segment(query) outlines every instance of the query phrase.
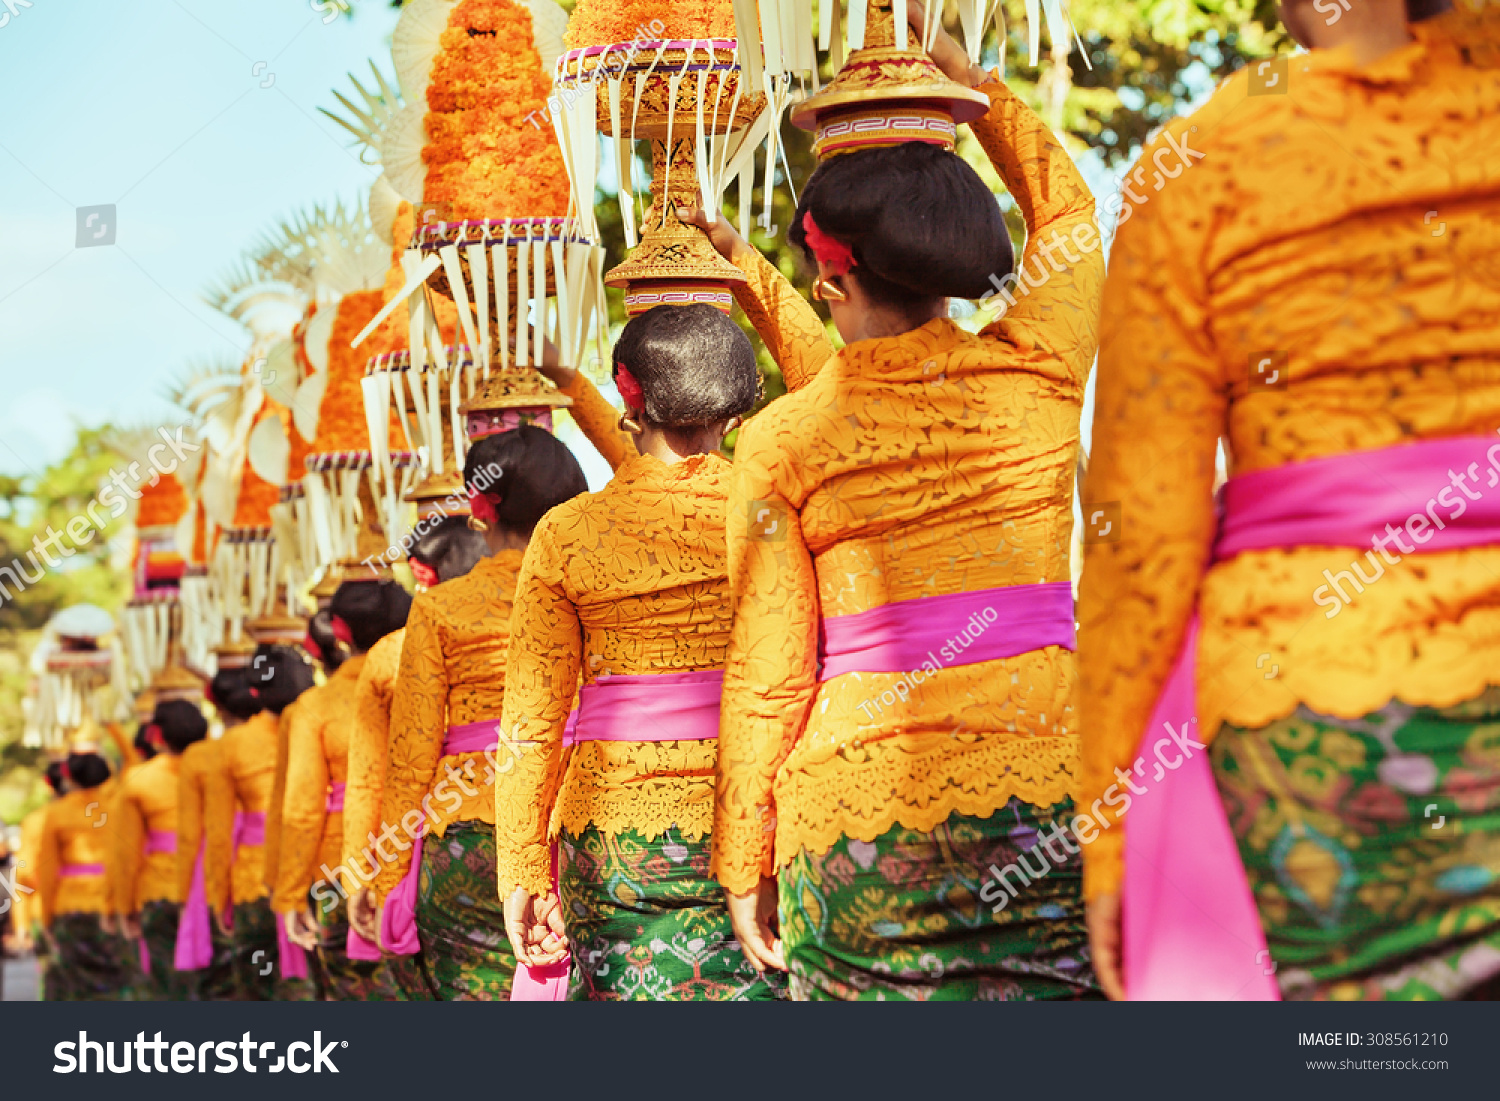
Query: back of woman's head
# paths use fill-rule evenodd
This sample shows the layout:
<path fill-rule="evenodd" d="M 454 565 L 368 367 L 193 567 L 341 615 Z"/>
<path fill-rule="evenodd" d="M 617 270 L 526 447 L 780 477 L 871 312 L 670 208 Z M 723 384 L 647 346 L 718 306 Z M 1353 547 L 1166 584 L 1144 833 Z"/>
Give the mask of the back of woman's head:
<path fill-rule="evenodd" d="M 910 142 L 840 155 L 820 164 L 805 187 L 788 234 L 791 242 L 811 257 L 804 218 L 810 213 L 819 232 L 851 247 L 855 262 L 852 274 L 865 294 L 878 304 L 900 309 L 942 297 L 977 298 L 994 289 L 991 277 L 997 280 L 1013 270 L 1014 252 L 996 199 L 969 164 L 952 152 L 924 143 Z"/>
<path fill-rule="evenodd" d="M 487 553 L 487 547 L 481 534 L 470 529 L 467 524 L 467 518 L 459 516 L 446 516 L 419 536 L 412 545 L 408 553 L 409 558 L 426 566 L 435 572 L 439 584 L 467 574 Z"/>
<path fill-rule="evenodd" d="M 528 424 L 518 428 L 480 439 L 471 445 L 465 467 L 465 486 L 482 492 L 492 506 L 499 528 L 528 538 L 544 514 L 588 489 L 579 463 L 566 446 L 548 431 Z"/>
<path fill-rule="evenodd" d="M 328 674 L 334 673 L 347 657 L 340 644 L 332 624 L 332 611 L 328 608 L 323 608 L 310 617 L 308 623 L 308 641 L 312 648 L 316 648 L 316 656 Z"/>
<path fill-rule="evenodd" d="M 67 760 L 67 775 L 76 787 L 85 790 L 97 787 L 109 779 L 111 772 L 109 765 L 103 756 L 95 752 L 71 753 Z"/>
<path fill-rule="evenodd" d="M 346 625 L 354 648 L 359 652 L 367 651 L 388 634 L 404 626 L 411 606 L 411 596 L 398 584 L 391 579 L 347 581 L 341 584 L 333 597 L 329 610 L 334 620 Z"/>
<path fill-rule="evenodd" d="M 279 715 L 304 692 L 314 685 L 313 667 L 299 653 L 289 647 L 263 644 L 257 650 L 250 669 L 249 690 L 264 709 Z"/>
<path fill-rule="evenodd" d="M 170 700 L 158 704 L 153 717 L 153 722 L 160 730 L 162 739 L 170 752 L 180 754 L 190 746 L 206 737 L 208 730 L 208 724 L 200 709 L 195 705 L 185 700 Z"/>
<path fill-rule="evenodd" d="M 60 794 L 66 781 L 67 771 L 65 761 L 55 760 L 48 763 L 43 775 L 46 782 L 54 794 Z"/>
<path fill-rule="evenodd" d="M 690 427 L 716 424 L 751 411 L 757 399 L 758 375 L 754 350 L 744 332 L 726 313 L 704 302 L 683 306 L 658 306 L 630 320 L 613 348 L 612 358 L 617 380 L 622 367 L 641 385 L 646 425 L 654 427 Z"/>
<path fill-rule="evenodd" d="M 217 710 L 237 720 L 247 720 L 262 709 L 262 704 L 250 691 L 250 669 L 246 667 L 219 669 L 210 683 L 208 696 Z"/>
<path fill-rule="evenodd" d="M 154 727 L 152 722 L 148 721 L 140 724 L 133 739 L 132 744 L 141 757 L 143 761 L 148 761 L 154 757 L 158 751 L 151 738 Z"/>

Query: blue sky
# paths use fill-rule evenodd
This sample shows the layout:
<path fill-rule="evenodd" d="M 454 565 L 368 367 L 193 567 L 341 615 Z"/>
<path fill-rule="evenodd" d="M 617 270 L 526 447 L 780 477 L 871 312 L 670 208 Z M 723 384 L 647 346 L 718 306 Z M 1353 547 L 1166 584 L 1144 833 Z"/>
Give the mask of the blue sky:
<path fill-rule="evenodd" d="M 148 423 L 170 417 L 160 392 L 192 361 L 241 359 L 248 333 L 204 304 L 199 295 L 280 218 L 318 202 L 361 202 L 375 171 L 358 161 L 349 136 L 316 109 L 337 106 L 330 89 L 347 87 L 347 72 L 368 74 L 368 58 L 378 58 L 389 73 L 388 40 L 398 14 L 382 0 L 357 0 L 352 17 L 323 22 L 334 9 L 326 0 L 35 0 L 0 2 L 0 290 L 0 470 L 15 474 L 39 470 L 68 450 L 78 422 Z M 77 248 L 78 207 L 106 204 L 117 208 L 114 246 Z"/>

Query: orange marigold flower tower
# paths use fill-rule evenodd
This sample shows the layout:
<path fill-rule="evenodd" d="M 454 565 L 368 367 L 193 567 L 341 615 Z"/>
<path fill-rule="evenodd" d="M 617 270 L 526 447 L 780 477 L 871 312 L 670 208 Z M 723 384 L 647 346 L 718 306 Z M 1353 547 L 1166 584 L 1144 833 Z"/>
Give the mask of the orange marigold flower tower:
<path fill-rule="evenodd" d="M 744 277 L 713 250 L 704 233 L 679 221 L 676 211 L 679 204 L 697 205 L 699 194 L 712 214 L 727 179 L 740 179 L 742 224 L 748 229 L 750 184 L 757 145 L 768 140 L 768 173 L 774 169 L 776 126 L 788 95 L 791 69 L 812 67 L 811 43 L 788 54 L 741 48 L 738 23 L 758 27 L 755 3 L 739 15 L 732 0 L 654 3 L 580 0 L 569 23 L 566 51 L 558 61 L 552 112 L 568 158 L 576 204 L 591 201 L 597 175 L 592 152 L 598 130 L 611 134 L 629 257 L 604 278 L 608 285 L 625 287 L 627 313 L 634 315 L 660 304 L 710 303 L 728 312 L 732 305 L 731 287 Z M 638 137 L 652 142 L 651 208 L 638 234 L 635 222 L 632 147 Z M 774 0 L 760 7 L 794 23 L 804 18 L 803 5 L 788 3 L 785 14 Z"/>

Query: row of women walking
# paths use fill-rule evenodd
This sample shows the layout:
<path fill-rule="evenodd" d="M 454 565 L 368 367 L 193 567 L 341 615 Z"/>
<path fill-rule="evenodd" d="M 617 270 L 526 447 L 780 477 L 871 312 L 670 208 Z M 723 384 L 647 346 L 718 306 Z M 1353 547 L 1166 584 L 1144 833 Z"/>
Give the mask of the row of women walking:
<path fill-rule="evenodd" d="M 193 780 L 204 720 L 190 704 L 160 704 L 153 722 L 163 753 L 118 781 L 118 867 L 93 887 L 67 875 L 48 904 L 58 969 L 133 955 L 102 940 L 116 927 L 150 952 L 149 988 L 166 997 L 223 963 L 241 995 L 437 999 L 1018 999 L 1201 995 L 1215 926 L 1232 931 L 1223 997 L 1405 998 L 1482 996 L 1500 971 L 1499 759 L 1500 708 L 1500 287 L 1491 258 L 1500 244 L 1500 60 L 1494 14 L 1370 2 L 1325 25 L 1305 0 L 1285 0 L 1283 15 L 1310 52 L 1292 58 L 1285 95 L 1236 73 L 1199 112 L 1167 124 L 1130 175 L 1107 278 L 1092 196 L 1059 141 L 1015 94 L 938 32 L 932 58 L 991 104 L 971 128 L 1027 225 L 1019 266 L 995 198 L 961 156 L 917 142 L 829 158 L 804 185 L 792 230 L 844 347 L 789 281 L 724 223 L 687 211 L 748 280 L 735 294 L 791 391 L 756 413 L 755 351 L 731 319 L 709 306 L 659 307 L 628 322 L 611 355 L 624 412 L 586 425 L 615 477 L 590 494 L 568 449 L 532 425 L 476 441 L 467 462 L 472 518 L 447 521 L 411 554 L 430 586 L 410 603 L 391 581 L 349 581 L 333 598 L 325 685 L 292 648 L 266 649 L 212 692 L 231 725 L 203 782 L 207 948 L 197 971 L 168 970 L 192 924 Z M 1075 611 L 1071 556 L 1086 383 L 1097 353 L 1097 403 L 1082 507 L 1085 568 Z M 69 765 L 75 791 L 48 811 L 49 827 L 98 797 L 97 772 Z M 975 334 L 948 318 L 950 298 L 984 299 L 996 318 Z M 1193 888 L 1228 883 L 1214 897 L 1245 905 L 1205 921 Z M 156 839 L 175 800 L 176 858 Z M 582 377 L 550 367 L 563 388 L 582 393 Z"/>

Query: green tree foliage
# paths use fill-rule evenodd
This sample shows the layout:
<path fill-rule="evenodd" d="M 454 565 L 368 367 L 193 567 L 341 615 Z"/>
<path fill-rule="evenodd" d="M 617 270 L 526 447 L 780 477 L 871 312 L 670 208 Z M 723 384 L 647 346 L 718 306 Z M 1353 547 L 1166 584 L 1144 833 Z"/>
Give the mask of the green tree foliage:
<path fill-rule="evenodd" d="M 30 677 L 29 662 L 42 628 L 55 613 L 73 604 L 92 603 L 114 612 L 123 602 L 128 585 L 129 515 L 114 519 L 109 508 L 96 508 L 93 513 L 106 521 L 103 533 L 95 529 L 86 510 L 106 481 L 111 468 L 121 468 L 120 457 L 105 444 L 111 429 L 80 429 L 71 452 L 40 472 L 0 476 L 0 564 L 22 573 L 13 563 L 19 559 L 27 578 L 37 575 L 28 554 L 36 553 L 36 562 L 46 569 L 40 580 L 19 589 L 8 574 L 0 574 L 5 591 L 0 593 L 0 819 L 11 823 L 44 798 L 46 789 L 39 779 L 40 751 L 22 747 L 23 700 Z M 35 552 L 35 540 L 47 537 L 49 530 L 63 533 L 51 555 L 60 565 L 48 568 L 45 556 Z M 88 523 L 73 525 L 79 540 L 67 537 L 68 524 L 80 516 Z"/>

